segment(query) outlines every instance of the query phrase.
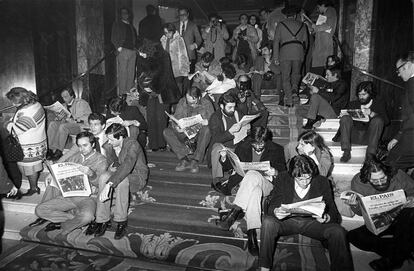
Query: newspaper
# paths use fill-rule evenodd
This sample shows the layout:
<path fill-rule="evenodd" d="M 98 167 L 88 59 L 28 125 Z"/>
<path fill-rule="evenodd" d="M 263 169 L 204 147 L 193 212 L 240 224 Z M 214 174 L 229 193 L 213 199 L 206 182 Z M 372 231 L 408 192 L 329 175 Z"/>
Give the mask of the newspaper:
<path fill-rule="evenodd" d="M 358 199 L 366 227 L 373 233 L 377 235 L 382 232 L 386 230 L 392 223 L 395 218 L 404 207 L 407 202 L 404 190 L 400 189 L 400 190 L 393 191 L 375 195 L 367 196 L 363 197 L 363 196 L 353 191 L 345 191 L 341 193 L 341 199 L 349 199 L 352 194 L 356 194 L 358 197 Z"/>
<path fill-rule="evenodd" d="M 307 216 L 318 215 L 316 216 L 322 217 L 324 213 L 326 205 L 324 201 L 322 200 L 322 196 L 315 198 L 290 204 L 282 204 L 281 207 L 283 210 L 292 214 L 292 216 Z"/>
<path fill-rule="evenodd" d="M 225 148 L 221 151 L 226 151 L 227 157 L 228 158 L 235 172 L 239 175 L 243 177 L 244 177 L 246 172 L 250 170 L 254 170 L 258 171 L 263 174 L 271 168 L 270 161 L 254 162 L 241 162 L 238 156 L 231 150 L 227 148 Z"/>
<path fill-rule="evenodd" d="M 351 116 L 353 120 L 363 122 L 369 122 L 369 116 L 361 109 L 342 109 L 340 113 L 340 116 L 347 115 Z"/>
<path fill-rule="evenodd" d="M 65 162 L 61 163 L 52 164 L 46 163 L 53 178 L 51 185 L 60 189 L 63 197 L 84 196 L 91 196 L 91 189 L 87 175 L 83 173 L 79 170 L 80 164 L 69 162 Z"/>
<path fill-rule="evenodd" d="M 58 101 L 57 101 L 53 104 L 48 106 L 44 106 L 44 108 L 53 112 L 56 114 L 57 119 L 61 120 L 69 118 L 71 115 L 70 111 L 68 111 L 68 109 Z"/>
<path fill-rule="evenodd" d="M 327 16 L 321 15 L 319 15 L 317 21 L 316 20 L 316 25 L 321 25 L 327 23 Z M 326 30 L 323 32 L 331 33 L 332 28 L 331 30 L 331 28 Z"/>
<path fill-rule="evenodd" d="M 165 112 L 169 118 L 177 124 L 180 128 L 184 130 L 184 134 L 190 139 L 196 137 L 198 133 L 201 129 L 203 127 L 202 123 L 203 119 L 200 114 L 195 115 L 190 117 L 182 118 L 178 120 L 172 115 L 166 112 Z"/>
<path fill-rule="evenodd" d="M 241 128 L 238 132 L 234 133 L 234 136 L 233 143 L 236 144 L 243 140 L 247 135 L 250 130 L 250 122 L 260 116 L 260 114 L 255 114 L 257 115 L 246 115 L 238 122 L 241 126 Z"/>
<path fill-rule="evenodd" d="M 260 172 L 264 172 L 269 171 L 271 167 L 270 165 L 270 161 L 264 161 L 260 162 L 240 162 L 241 164 L 241 166 L 245 172 L 249 171 L 250 170 L 255 170 Z"/>
<path fill-rule="evenodd" d="M 305 84 L 310 86 L 314 86 L 318 88 L 319 89 L 326 89 L 328 86 L 328 81 L 323 77 L 319 75 L 309 72 L 303 77 L 302 82 Z"/>

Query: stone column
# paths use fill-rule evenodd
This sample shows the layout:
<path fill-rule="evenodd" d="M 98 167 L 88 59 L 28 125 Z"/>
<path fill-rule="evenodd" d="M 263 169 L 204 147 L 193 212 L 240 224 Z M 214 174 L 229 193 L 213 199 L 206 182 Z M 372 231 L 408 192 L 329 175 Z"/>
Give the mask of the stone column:
<path fill-rule="evenodd" d="M 373 31 L 372 30 L 374 10 L 374 0 L 357 0 L 356 14 L 355 19 L 354 50 L 353 59 L 353 66 L 366 71 L 371 72 L 373 67 L 372 68 L 373 60 L 373 49 L 374 41 L 372 35 Z M 353 69 L 352 73 L 350 95 L 351 100 L 355 100 L 355 90 L 357 86 L 361 81 L 370 80 L 370 78 L 364 75 L 358 71 Z"/>
<path fill-rule="evenodd" d="M 75 9 L 76 46 L 77 74 L 81 74 L 85 72 L 99 61 L 104 55 L 104 19 L 103 0 L 76 0 Z M 92 70 L 90 75 L 85 76 L 80 80 L 73 82 L 73 88 L 77 93 L 78 97 L 82 97 L 90 102 L 93 110 L 93 103 L 97 103 L 95 93 L 91 93 L 91 80 L 99 80 L 99 78 L 105 79 L 104 78 L 105 71 L 103 62 Z"/>

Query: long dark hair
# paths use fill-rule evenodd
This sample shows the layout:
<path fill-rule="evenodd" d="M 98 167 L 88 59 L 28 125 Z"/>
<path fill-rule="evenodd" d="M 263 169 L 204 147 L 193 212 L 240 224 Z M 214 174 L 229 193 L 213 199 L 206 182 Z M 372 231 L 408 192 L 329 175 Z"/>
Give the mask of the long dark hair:
<path fill-rule="evenodd" d="M 302 140 L 306 143 L 308 143 L 310 144 L 321 151 L 326 151 L 330 153 L 330 149 L 329 148 L 325 143 L 323 137 L 319 134 L 312 130 L 308 131 L 306 131 L 299 135 L 298 140 Z"/>
<path fill-rule="evenodd" d="M 372 172 L 373 173 L 383 171 L 385 175 L 389 178 L 393 177 L 395 175 L 396 171 L 391 167 L 386 165 L 375 157 L 366 160 L 360 170 L 360 181 L 363 183 L 368 183 L 370 180 Z"/>
<path fill-rule="evenodd" d="M 36 104 L 34 103 L 38 102 L 38 98 L 35 93 L 32 92 L 24 88 L 20 87 L 14 87 L 8 92 L 7 92 L 6 96 L 11 102 L 16 104 L 20 104 L 19 108 L 23 107 L 23 106 L 31 104 Z"/>

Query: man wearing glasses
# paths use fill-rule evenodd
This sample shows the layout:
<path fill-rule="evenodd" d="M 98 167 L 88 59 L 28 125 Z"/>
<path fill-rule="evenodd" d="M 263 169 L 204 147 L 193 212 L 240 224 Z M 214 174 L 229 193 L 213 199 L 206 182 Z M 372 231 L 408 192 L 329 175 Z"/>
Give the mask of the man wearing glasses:
<path fill-rule="evenodd" d="M 189 20 L 189 9 L 185 7 L 182 7 L 178 9 L 179 15 L 179 21 L 176 25 L 176 27 L 183 38 L 185 42 L 189 59 L 190 59 L 190 73 L 194 73 L 195 65 L 197 57 L 197 53 L 196 51 L 201 44 L 202 40 L 199 30 L 196 24 Z"/>
<path fill-rule="evenodd" d="M 290 161 L 287 172 L 279 173 L 274 182 L 275 186 L 270 195 L 270 203 L 262 223 L 261 232 L 261 240 L 259 261 L 261 270 L 271 270 L 274 265 L 273 260 L 275 251 L 279 237 L 288 235 L 299 234 L 321 241 L 329 251 L 330 258 L 331 270 L 353 270 L 353 265 L 348 243 L 346 237 L 346 230 L 339 225 L 340 220 L 340 216 L 332 196 L 332 190 L 328 179 L 320 175 L 316 163 L 309 157 L 305 155 L 299 155 L 292 158 Z M 325 210 L 322 216 L 312 216 L 302 217 L 291 213 L 280 206 L 283 204 L 289 204 L 319 197 L 321 196 L 326 205 Z"/>
<path fill-rule="evenodd" d="M 387 160 L 389 164 L 396 168 L 402 169 L 406 169 L 414 167 L 414 146 L 413 142 L 414 136 L 414 50 L 399 57 L 396 66 L 396 71 L 398 75 L 406 84 L 406 91 L 404 96 L 403 94 L 402 109 L 402 125 L 397 135 L 389 142 L 388 146 L 389 154 Z"/>

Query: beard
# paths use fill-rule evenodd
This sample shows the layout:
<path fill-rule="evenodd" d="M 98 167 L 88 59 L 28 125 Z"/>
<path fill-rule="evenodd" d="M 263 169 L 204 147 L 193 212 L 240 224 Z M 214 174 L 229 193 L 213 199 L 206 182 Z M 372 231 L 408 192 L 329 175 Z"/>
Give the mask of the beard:
<path fill-rule="evenodd" d="M 223 108 L 222 112 L 225 116 L 229 117 L 233 117 L 234 115 L 234 110 L 233 112 L 229 112 L 224 109 Z"/>
<path fill-rule="evenodd" d="M 359 99 L 359 101 L 362 105 L 366 105 L 367 104 L 372 100 L 371 97 L 369 97 L 365 99 Z"/>
<path fill-rule="evenodd" d="M 371 183 L 371 184 L 377 191 L 384 192 L 389 188 L 390 184 L 390 177 L 387 177 L 387 182 L 381 185 L 375 185 Z"/>

